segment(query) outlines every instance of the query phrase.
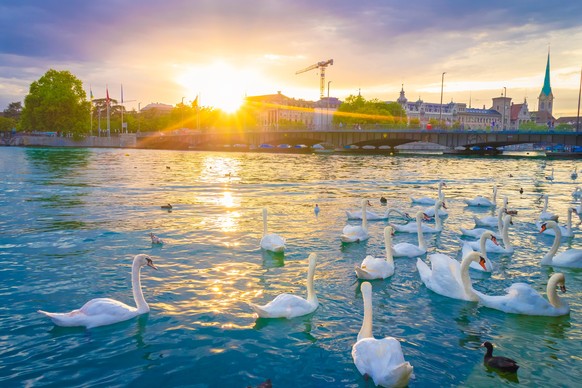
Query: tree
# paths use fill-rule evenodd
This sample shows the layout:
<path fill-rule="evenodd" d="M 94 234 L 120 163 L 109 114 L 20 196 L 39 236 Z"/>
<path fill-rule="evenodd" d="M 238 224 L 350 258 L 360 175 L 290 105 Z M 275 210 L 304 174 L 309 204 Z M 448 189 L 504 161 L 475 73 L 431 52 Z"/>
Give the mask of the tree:
<path fill-rule="evenodd" d="M 90 102 L 86 100 L 86 94 L 82 86 L 82 82 L 68 71 L 57 71 L 51 68 L 38 80 L 33 82 L 30 86 L 29 94 L 25 98 L 25 102 L 20 121 L 20 129 L 27 130 L 71 132 L 74 136 L 81 136 L 87 134 L 90 129 L 89 119 L 90 107 Z"/>
<path fill-rule="evenodd" d="M 9 131 L 15 128 L 17 121 L 14 119 L 6 117 L 0 116 L 0 131 Z"/>
<path fill-rule="evenodd" d="M 373 99 L 368 101 L 360 95 L 349 95 L 339 107 L 333 118 L 333 123 L 337 126 L 340 122 L 347 125 L 366 124 L 380 124 L 387 127 L 402 127 L 406 125 L 406 114 L 403 108 L 397 103 L 386 103 L 377 99 Z"/>
<path fill-rule="evenodd" d="M 22 110 L 22 105 L 20 101 L 16 102 L 13 102 L 9 104 L 7 108 L 3 111 L 4 117 L 10 118 L 15 120 L 19 120 Z"/>

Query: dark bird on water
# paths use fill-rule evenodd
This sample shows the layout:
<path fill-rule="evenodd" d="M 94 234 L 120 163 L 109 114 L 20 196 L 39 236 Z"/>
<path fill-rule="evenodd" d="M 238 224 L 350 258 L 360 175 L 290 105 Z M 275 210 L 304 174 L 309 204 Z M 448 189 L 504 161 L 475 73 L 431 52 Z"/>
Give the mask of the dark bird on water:
<path fill-rule="evenodd" d="M 486 341 L 481 346 L 487 348 L 487 351 L 484 357 L 484 365 L 488 367 L 496 369 L 502 371 L 511 372 L 513 373 L 517 371 L 519 367 L 515 361 L 509 358 L 504 357 L 500 356 L 492 356 L 493 346 L 490 342 Z"/>
<path fill-rule="evenodd" d="M 519 192 L 521 193 L 519 194 L 523 194 L 524 191 L 523 188 L 520 188 Z"/>
<path fill-rule="evenodd" d="M 382 196 L 380 199 L 380 201 L 382 204 L 386 204 L 387 203 L 387 199 L 386 198 Z"/>
<path fill-rule="evenodd" d="M 167 205 L 163 205 L 162 204 L 161 209 L 170 210 L 173 208 L 171 204 L 168 203 Z"/>

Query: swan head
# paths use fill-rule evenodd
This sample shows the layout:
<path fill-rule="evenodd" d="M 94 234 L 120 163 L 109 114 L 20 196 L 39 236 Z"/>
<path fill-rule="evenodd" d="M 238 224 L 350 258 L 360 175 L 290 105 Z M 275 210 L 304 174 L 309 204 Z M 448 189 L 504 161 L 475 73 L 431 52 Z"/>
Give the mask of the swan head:
<path fill-rule="evenodd" d="M 467 260 L 476 262 L 486 271 L 488 271 L 486 264 L 486 259 L 478 252 L 474 251 L 470 253 L 464 258 Z"/>
<path fill-rule="evenodd" d="M 542 233 L 548 229 L 549 228 L 553 228 L 557 226 L 557 223 L 554 221 L 548 221 L 542 224 L 540 229 L 540 233 Z"/>
<path fill-rule="evenodd" d="M 159 269 L 154 265 L 153 261 L 150 256 L 149 256 L 145 254 L 139 254 L 135 256 L 134 261 L 139 267 L 148 266 L 156 270 Z"/>
<path fill-rule="evenodd" d="M 486 237 L 484 238 L 489 238 L 495 245 L 499 245 L 497 238 L 494 234 L 494 233 L 490 231 L 487 231 L 482 234 Z"/>
<path fill-rule="evenodd" d="M 562 293 L 566 293 L 565 278 L 564 274 L 562 273 L 555 273 L 551 278 L 553 281 L 559 288 Z"/>
<path fill-rule="evenodd" d="M 425 213 L 424 212 L 420 212 L 418 213 L 417 214 L 417 220 L 431 221 L 430 220 L 434 217 L 429 216 Z"/>
<path fill-rule="evenodd" d="M 395 235 L 394 228 L 391 226 L 386 226 L 384 230 L 384 234 L 385 238 L 387 238 Z"/>

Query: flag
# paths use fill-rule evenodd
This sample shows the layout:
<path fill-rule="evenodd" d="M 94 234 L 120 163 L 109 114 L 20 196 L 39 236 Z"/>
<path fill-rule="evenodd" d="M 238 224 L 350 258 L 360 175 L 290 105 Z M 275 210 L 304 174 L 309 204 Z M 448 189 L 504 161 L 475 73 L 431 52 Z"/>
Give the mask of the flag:
<path fill-rule="evenodd" d="M 123 87 L 121 83 L 121 103 L 122 105 L 124 101 L 123 98 Z"/>
<path fill-rule="evenodd" d="M 110 103 L 110 99 L 108 91 L 108 87 L 106 85 L 106 104 L 109 105 Z"/>
<path fill-rule="evenodd" d="M 192 103 L 192 107 L 193 107 L 197 108 L 198 106 L 198 94 L 195 99 Z"/>

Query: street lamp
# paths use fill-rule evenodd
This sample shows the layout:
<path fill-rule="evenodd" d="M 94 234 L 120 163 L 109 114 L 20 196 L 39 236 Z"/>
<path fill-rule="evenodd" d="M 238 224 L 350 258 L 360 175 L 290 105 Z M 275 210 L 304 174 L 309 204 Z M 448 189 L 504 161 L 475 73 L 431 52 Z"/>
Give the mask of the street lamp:
<path fill-rule="evenodd" d="M 441 88 L 441 93 L 440 104 L 439 123 L 439 128 L 442 124 L 442 113 L 443 95 L 444 77 L 444 75 L 447 73 L 445 72 L 442 73 Z"/>
<path fill-rule="evenodd" d="M 329 114 L 330 96 L 330 85 L 332 81 L 328 81 L 327 94 L 327 99 L 326 124 L 326 128 L 329 129 L 331 120 L 330 121 Z"/>
<path fill-rule="evenodd" d="M 503 113 L 502 122 L 502 126 L 501 130 L 504 130 L 505 126 L 505 122 L 506 108 L 506 87 L 503 87 L 504 91 L 503 106 Z"/>
<path fill-rule="evenodd" d="M 138 102 L 138 133 L 140 133 L 141 116 L 141 102 Z"/>

